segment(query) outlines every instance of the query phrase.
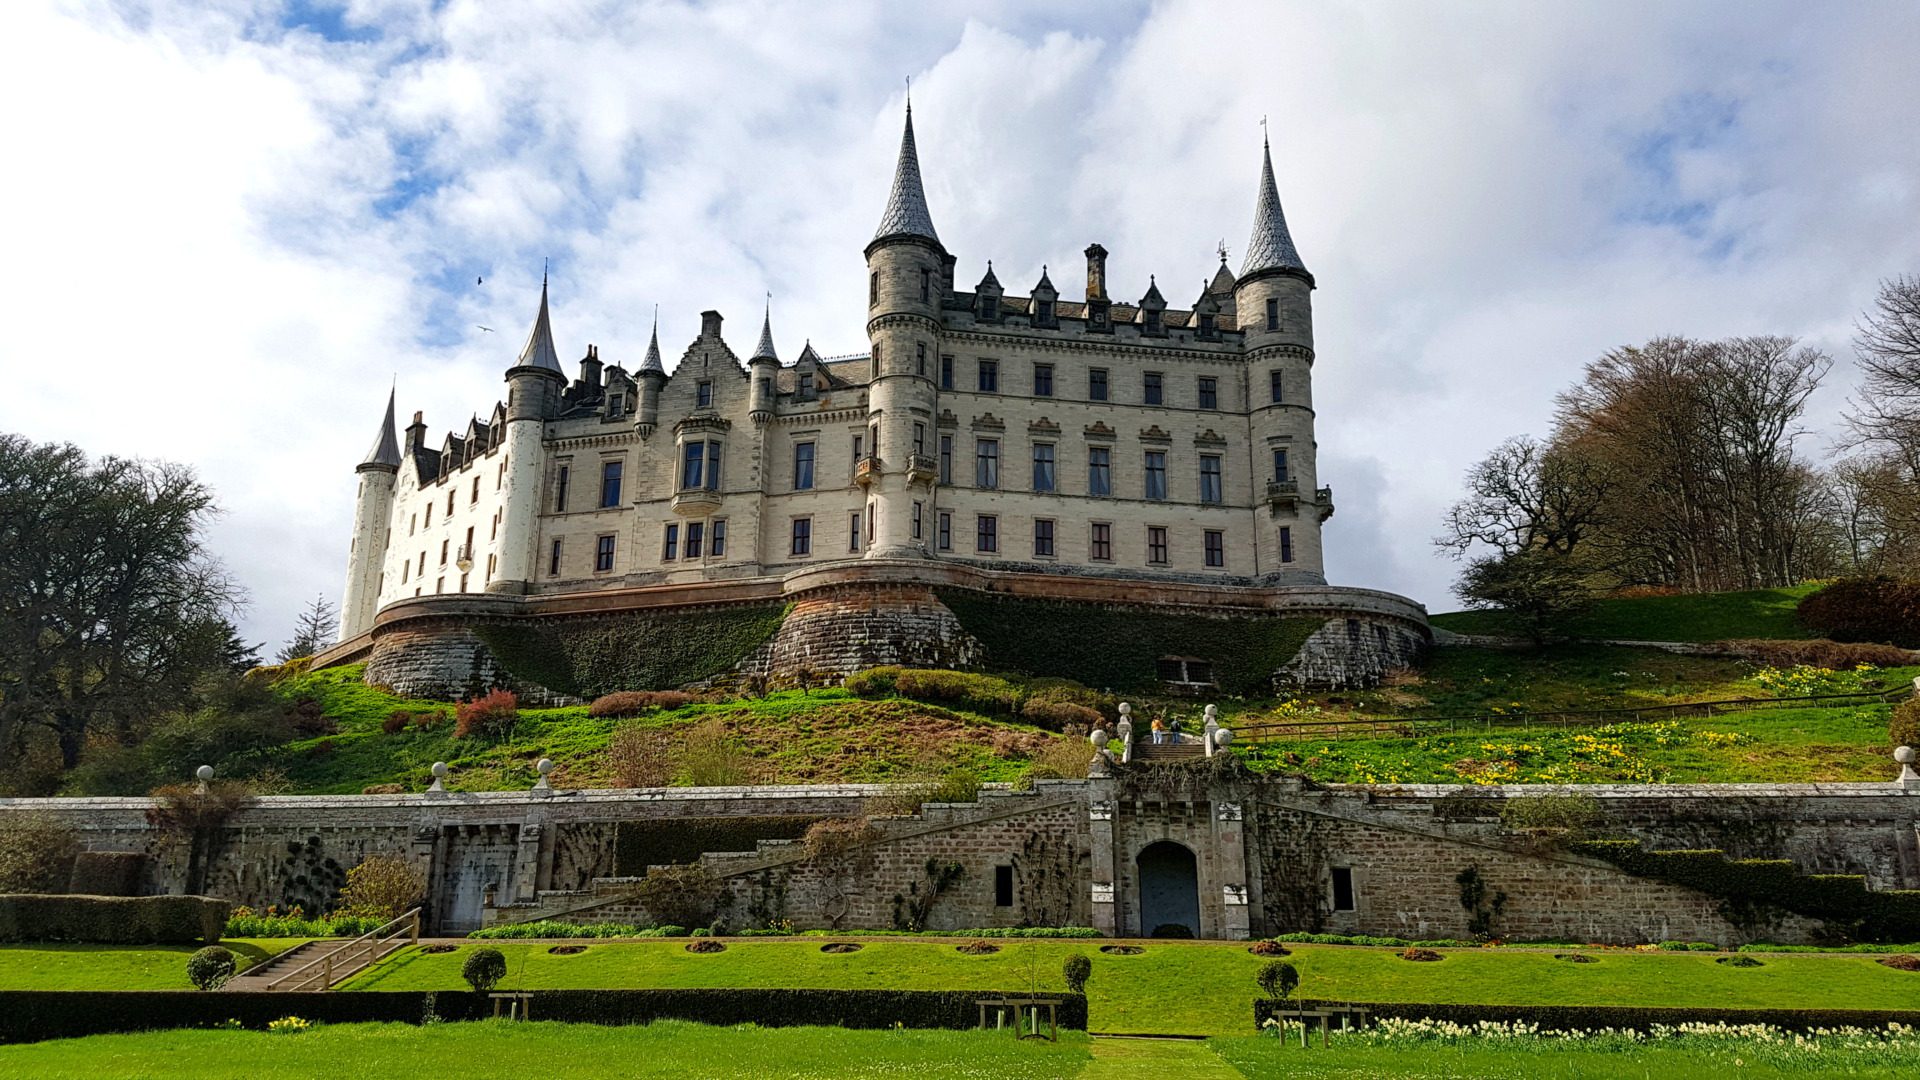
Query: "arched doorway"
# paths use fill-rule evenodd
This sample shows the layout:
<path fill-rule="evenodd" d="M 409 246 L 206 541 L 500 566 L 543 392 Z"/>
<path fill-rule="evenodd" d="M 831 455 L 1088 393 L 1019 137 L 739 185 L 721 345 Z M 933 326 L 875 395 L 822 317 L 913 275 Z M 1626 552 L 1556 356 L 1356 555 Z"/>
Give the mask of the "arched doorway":
<path fill-rule="evenodd" d="M 1143 848 L 1135 860 L 1139 876 L 1141 933 L 1149 937 L 1160 927 L 1181 926 L 1198 938 L 1200 925 L 1196 858 L 1190 849 L 1172 841 L 1158 841 Z"/>

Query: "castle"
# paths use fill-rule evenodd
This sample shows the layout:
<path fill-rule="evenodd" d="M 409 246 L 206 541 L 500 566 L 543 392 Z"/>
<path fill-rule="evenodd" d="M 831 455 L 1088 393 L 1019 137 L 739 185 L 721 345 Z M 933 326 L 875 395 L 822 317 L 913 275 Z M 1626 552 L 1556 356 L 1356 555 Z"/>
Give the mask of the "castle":
<path fill-rule="evenodd" d="M 1170 308 L 1153 280 L 1137 303 L 1112 298 L 1101 245 L 1087 247 L 1084 295 L 1064 299 L 1044 271 L 1025 296 L 1006 294 L 991 266 L 970 290 L 962 289 L 925 200 L 909 105 L 891 192 L 868 247 L 868 352 L 824 359 L 807 344 L 789 364 L 778 355 L 769 312 L 745 361 L 722 337 L 722 315 L 711 310 L 670 373 L 654 338 L 634 369 L 604 362 L 591 344 L 569 380 L 552 337 L 545 282 L 531 334 L 506 376 L 507 400 L 432 446 L 420 414 L 399 434 L 392 397 L 373 448 L 359 467 L 359 494 L 337 646 L 323 660 L 370 657 L 370 676 L 402 688 L 453 693 L 488 682 L 542 683 L 503 659 L 500 641 L 471 638 L 475 626 L 783 601 L 789 607 L 774 640 L 739 662 L 776 675 L 790 667 L 842 672 L 873 663 L 1009 664 L 953 618 L 937 589 L 1152 611 L 1320 619 L 1283 677 L 1325 682 L 1364 681 L 1418 653 L 1428 640 L 1423 609 L 1399 596 L 1326 586 L 1321 531 L 1334 509 L 1332 489 L 1320 483 L 1313 426 L 1311 293 L 1315 284 L 1287 231 L 1268 150 L 1262 165 L 1251 241 L 1237 277 L 1223 260 L 1190 309 Z M 1167 648 L 1151 677 L 1206 687 L 1221 659 Z"/>

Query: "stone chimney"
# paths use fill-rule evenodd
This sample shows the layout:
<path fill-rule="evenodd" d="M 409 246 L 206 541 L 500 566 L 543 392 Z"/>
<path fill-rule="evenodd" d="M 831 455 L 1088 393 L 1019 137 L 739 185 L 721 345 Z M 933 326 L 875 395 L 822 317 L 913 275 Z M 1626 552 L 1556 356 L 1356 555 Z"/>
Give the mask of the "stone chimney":
<path fill-rule="evenodd" d="M 1106 284 L 1106 259 L 1108 252 L 1097 242 L 1087 248 L 1084 253 L 1087 259 L 1087 286 L 1086 297 L 1088 301 L 1108 299 Z"/>
<path fill-rule="evenodd" d="M 723 317 L 718 311 L 708 310 L 701 313 L 702 324 L 701 331 L 701 337 L 717 340 L 721 337 L 721 329 Z"/>
<path fill-rule="evenodd" d="M 602 379 L 602 364 L 598 356 L 596 345 L 588 344 L 586 356 L 580 361 L 580 379 L 583 384 L 589 387 L 600 386 Z"/>

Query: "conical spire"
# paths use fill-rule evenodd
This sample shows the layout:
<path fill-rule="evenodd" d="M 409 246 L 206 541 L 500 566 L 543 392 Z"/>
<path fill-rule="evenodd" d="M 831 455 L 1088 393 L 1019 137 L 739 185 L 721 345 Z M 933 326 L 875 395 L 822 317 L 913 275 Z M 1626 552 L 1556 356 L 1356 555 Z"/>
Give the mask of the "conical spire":
<path fill-rule="evenodd" d="M 396 435 L 395 412 L 395 392 L 391 390 L 380 432 L 362 465 L 396 468 L 401 464 L 401 456 Z"/>
<path fill-rule="evenodd" d="M 1278 194 L 1267 140 L 1263 138 L 1263 169 L 1253 231 L 1240 277 L 1262 271 L 1279 270 L 1306 270 L 1287 229 Z"/>
<path fill-rule="evenodd" d="M 885 211 L 875 235 L 876 240 L 892 236 L 916 236 L 939 242 L 926 203 L 920 172 L 911 116 L 910 100 L 907 105 L 905 126 L 894 179 Z"/>
<path fill-rule="evenodd" d="M 656 306 L 652 334 L 646 355 L 638 369 L 639 372 L 652 372 L 664 374 L 664 368 L 658 342 L 658 319 Z"/>
<path fill-rule="evenodd" d="M 764 358 L 774 360 L 777 364 L 778 360 L 771 333 L 770 322 L 770 299 L 763 317 L 763 329 L 757 346 L 750 359 L 755 360 Z"/>
<path fill-rule="evenodd" d="M 538 313 L 528 340 L 519 357 L 516 366 L 540 369 L 564 376 L 553 341 L 550 326 L 547 281 L 543 273 L 542 291 Z"/>

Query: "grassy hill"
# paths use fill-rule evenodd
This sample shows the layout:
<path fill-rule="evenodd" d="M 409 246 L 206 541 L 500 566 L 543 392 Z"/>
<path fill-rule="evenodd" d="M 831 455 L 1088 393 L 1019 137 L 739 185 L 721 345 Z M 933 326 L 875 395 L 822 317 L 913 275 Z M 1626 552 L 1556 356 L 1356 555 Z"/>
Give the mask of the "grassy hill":
<path fill-rule="evenodd" d="M 1578 637 L 1624 640 L 1697 642 L 1736 639 L 1800 639 L 1814 636 L 1795 622 L 1794 611 L 1798 602 L 1825 583 L 1816 583 L 1784 588 L 1712 594 L 1604 598 L 1566 627 L 1569 634 Z M 1469 610 L 1435 614 L 1429 620 L 1436 627 L 1463 634 L 1512 635 L 1519 633 L 1503 611 Z"/>

